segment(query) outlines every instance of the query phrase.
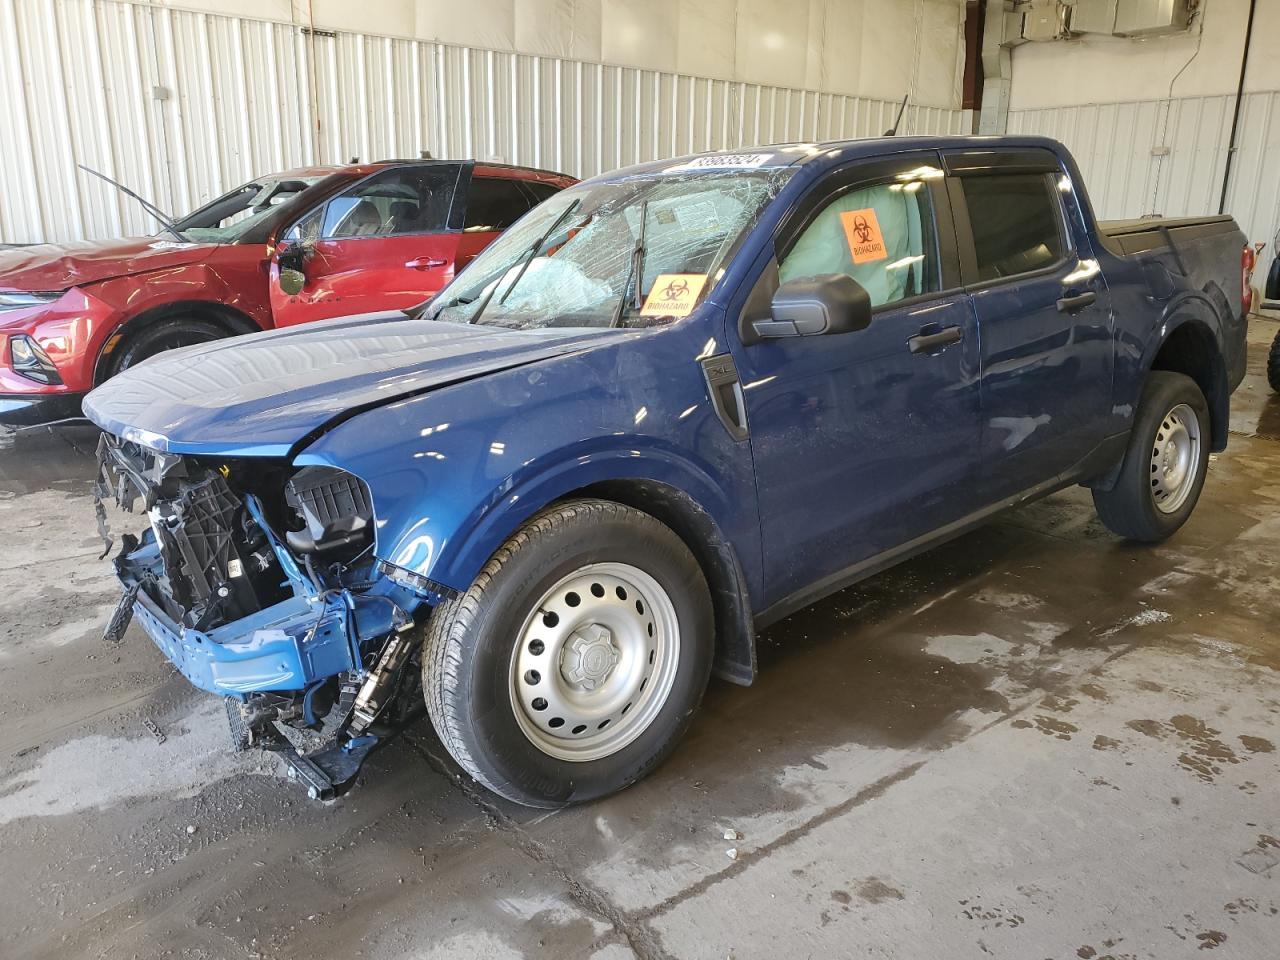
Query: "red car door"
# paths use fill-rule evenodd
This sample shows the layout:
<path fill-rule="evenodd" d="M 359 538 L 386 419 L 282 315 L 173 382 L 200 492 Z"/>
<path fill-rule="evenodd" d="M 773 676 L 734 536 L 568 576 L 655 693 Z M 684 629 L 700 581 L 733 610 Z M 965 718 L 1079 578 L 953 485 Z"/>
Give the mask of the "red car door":
<path fill-rule="evenodd" d="M 464 235 L 460 186 L 467 172 L 466 164 L 426 162 L 393 167 L 368 177 L 301 218 L 283 235 L 285 249 L 302 242 L 309 250 L 302 268 L 306 281 L 300 292 L 290 295 L 281 288 L 278 261 L 272 264 L 271 302 L 276 326 L 285 326 L 338 316 L 409 307 L 434 294 L 452 278 Z"/>

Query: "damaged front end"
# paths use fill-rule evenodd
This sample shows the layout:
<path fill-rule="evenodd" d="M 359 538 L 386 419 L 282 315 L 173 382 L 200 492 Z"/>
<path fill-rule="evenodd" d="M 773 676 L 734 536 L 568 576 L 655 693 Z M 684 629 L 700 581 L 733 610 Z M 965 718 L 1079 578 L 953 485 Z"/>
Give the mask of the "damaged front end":
<path fill-rule="evenodd" d="M 225 697 L 234 746 L 281 749 L 313 796 L 333 796 L 349 785 L 370 750 L 424 711 L 417 663 L 421 617 L 443 597 L 380 563 L 373 557 L 374 509 L 366 485 L 354 475 L 332 467 L 293 467 L 283 460 L 214 458 L 170 454 L 104 434 L 98 446 L 99 474 L 94 490 L 99 527 L 109 553 L 113 545 L 106 513 L 107 503 L 149 519 L 141 534 L 123 533 L 113 564 L 125 592 L 106 630 L 107 640 L 118 641 L 133 618 L 194 686 Z M 296 750 L 295 742 L 310 742 L 311 752 Z"/>

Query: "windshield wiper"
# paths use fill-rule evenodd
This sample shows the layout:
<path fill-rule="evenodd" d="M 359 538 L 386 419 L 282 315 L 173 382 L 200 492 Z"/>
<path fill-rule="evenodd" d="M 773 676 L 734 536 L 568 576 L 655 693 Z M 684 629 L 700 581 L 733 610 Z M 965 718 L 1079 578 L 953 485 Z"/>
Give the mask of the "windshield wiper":
<path fill-rule="evenodd" d="M 76 164 L 80 169 L 105 181 L 140 203 L 144 209 L 159 221 L 166 230 L 184 243 L 190 242 L 188 238 L 178 230 L 174 221 L 157 207 L 146 200 L 138 194 L 115 180 L 82 164 Z"/>
<path fill-rule="evenodd" d="M 500 304 L 504 303 L 515 287 L 521 280 L 542 246 L 581 203 L 581 199 L 575 199 L 537 240 L 528 249 L 518 272 L 499 300 Z M 477 323 L 501 283 L 501 278 L 493 285 L 476 311 L 467 322 L 472 324 Z"/>
<path fill-rule="evenodd" d="M 641 202 L 639 209 L 640 221 L 636 240 L 631 257 L 628 272 L 622 288 L 621 294 L 613 312 L 610 327 L 615 328 L 620 325 L 628 296 L 634 278 L 635 286 L 633 298 L 633 309 L 637 310 L 641 309 L 641 297 L 643 282 L 643 265 L 645 250 L 648 198 Z"/>

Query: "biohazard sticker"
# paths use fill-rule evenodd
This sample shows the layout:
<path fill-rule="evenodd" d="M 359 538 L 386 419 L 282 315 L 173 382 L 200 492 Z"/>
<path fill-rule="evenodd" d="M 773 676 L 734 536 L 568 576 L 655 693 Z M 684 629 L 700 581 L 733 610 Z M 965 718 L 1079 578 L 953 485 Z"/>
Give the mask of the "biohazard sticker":
<path fill-rule="evenodd" d="M 885 259 L 888 254 L 874 208 L 866 208 L 840 213 L 841 220 L 853 262 L 858 265 Z"/>
<path fill-rule="evenodd" d="M 657 277 L 643 306 L 640 315 L 650 317 L 683 317 L 691 313 L 708 277 L 704 274 L 662 274 Z"/>

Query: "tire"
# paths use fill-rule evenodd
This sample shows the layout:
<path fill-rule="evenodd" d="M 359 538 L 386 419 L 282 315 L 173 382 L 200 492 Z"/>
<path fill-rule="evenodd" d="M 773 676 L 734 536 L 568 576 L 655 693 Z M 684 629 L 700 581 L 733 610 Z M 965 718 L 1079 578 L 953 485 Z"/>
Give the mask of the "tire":
<path fill-rule="evenodd" d="M 1193 511 L 1202 489 L 1207 470 L 1211 432 L 1207 401 L 1196 383 L 1185 375 L 1155 370 L 1148 375 L 1119 477 L 1111 491 L 1093 490 L 1093 498 L 1100 519 L 1113 533 L 1131 540 L 1147 542 L 1163 541 L 1183 525 Z"/>
<path fill-rule="evenodd" d="M 423 689 L 432 723 L 448 751 L 465 771 L 494 793 L 526 806 L 553 808 L 589 801 L 620 790 L 649 773 L 670 753 L 691 722 L 709 680 L 713 648 L 713 611 L 704 575 L 685 543 L 670 529 L 647 514 L 613 502 L 585 499 L 560 503 L 534 516 L 495 553 L 467 592 L 437 607 L 428 621 L 423 657 Z"/>
<path fill-rule="evenodd" d="M 1280 333 L 1278 333 L 1270 348 L 1267 365 L 1267 378 L 1271 389 L 1280 393 Z"/>
<path fill-rule="evenodd" d="M 107 378 L 111 377 L 149 358 L 165 351 L 220 339 L 229 335 L 226 329 L 217 323 L 193 317 L 176 317 L 150 323 L 128 336 L 116 346 L 107 366 Z"/>

